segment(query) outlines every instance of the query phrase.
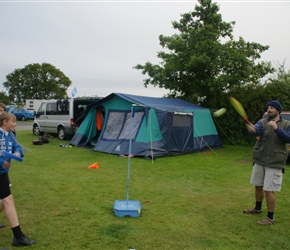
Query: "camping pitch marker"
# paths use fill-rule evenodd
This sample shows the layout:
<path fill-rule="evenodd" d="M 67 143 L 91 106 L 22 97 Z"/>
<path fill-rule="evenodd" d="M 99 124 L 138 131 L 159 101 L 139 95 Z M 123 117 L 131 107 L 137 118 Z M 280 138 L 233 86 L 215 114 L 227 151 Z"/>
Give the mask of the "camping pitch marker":
<path fill-rule="evenodd" d="M 133 104 L 131 110 L 131 114 L 130 135 L 129 147 L 128 160 L 128 172 L 127 176 L 126 195 L 126 200 L 116 200 L 114 203 L 114 212 L 116 216 L 121 217 L 139 217 L 141 212 L 141 204 L 139 201 L 135 200 L 129 200 L 129 195 L 130 175 L 130 165 L 132 142 L 132 131 L 134 123 L 134 118 L 135 106 L 137 106 Z"/>

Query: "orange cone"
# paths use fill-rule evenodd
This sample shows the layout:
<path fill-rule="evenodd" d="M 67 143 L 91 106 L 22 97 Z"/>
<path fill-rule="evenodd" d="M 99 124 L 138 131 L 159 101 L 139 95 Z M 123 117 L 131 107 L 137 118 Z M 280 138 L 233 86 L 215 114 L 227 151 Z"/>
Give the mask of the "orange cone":
<path fill-rule="evenodd" d="M 87 168 L 94 169 L 98 169 L 98 163 L 95 163 L 91 165 Z"/>

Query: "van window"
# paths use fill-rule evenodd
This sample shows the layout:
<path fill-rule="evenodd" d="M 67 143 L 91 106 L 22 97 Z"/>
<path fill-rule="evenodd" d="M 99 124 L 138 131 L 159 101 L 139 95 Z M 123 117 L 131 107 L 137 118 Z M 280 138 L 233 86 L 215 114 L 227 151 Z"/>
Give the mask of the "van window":
<path fill-rule="evenodd" d="M 59 115 L 69 115 L 69 101 L 67 100 L 58 100 L 56 103 L 56 114 Z"/>
<path fill-rule="evenodd" d="M 37 112 L 39 116 L 40 115 L 44 115 L 45 109 L 45 105 L 46 104 L 42 103 Z"/>
<path fill-rule="evenodd" d="M 77 107 L 78 111 L 84 112 L 86 109 L 87 105 L 78 105 Z"/>
<path fill-rule="evenodd" d="M 283 112 L 279 115 L 283 118 L 281 119 L 289 120 L 290 122 L 290 115 L 289 111 L 281 111 Z M 263 116 L 263 118 L 267 118 L 268 116 L 266 111 Z"/>
<path fill-rule="evenodd" d="M 46 115 L 55 115 L 56 113 L 56 103 L 47 103 L 46 111 Z"/>
<path fill-rule="evenodd" d="M 290 120 L 290 114 L 283 114 L 282 112 L 281 117 L 286 120 Z"/>

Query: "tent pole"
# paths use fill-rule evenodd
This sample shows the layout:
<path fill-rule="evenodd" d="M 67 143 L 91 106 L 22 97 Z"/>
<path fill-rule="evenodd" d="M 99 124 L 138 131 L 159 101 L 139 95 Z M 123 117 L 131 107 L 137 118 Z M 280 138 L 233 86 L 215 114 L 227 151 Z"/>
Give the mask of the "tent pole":
<path fill-rule="evenodd" d="M 151 108 L 149 111 L 149 117 L 150 131 L 150 144 L 151 158 L 152 164 L 154 164 L 154 160 L 153 157 L 155 156 L 153 156 L 152 141 L 152 127 L 151 112 Z"/>
<path fill-rule="evenodd" d="M 129 147 L 128 162 L 128 173 L 127 177 L 126 194 L 126 198 L 128 204 L 129 197 L 129 193 L 130 177 L 130 163 L 131 155 L 132 139 L 132 131 L 133 127 L 134 119 L 135 106 L 132 105 L 131 112 L 131 116 L 130 133 Z"/>

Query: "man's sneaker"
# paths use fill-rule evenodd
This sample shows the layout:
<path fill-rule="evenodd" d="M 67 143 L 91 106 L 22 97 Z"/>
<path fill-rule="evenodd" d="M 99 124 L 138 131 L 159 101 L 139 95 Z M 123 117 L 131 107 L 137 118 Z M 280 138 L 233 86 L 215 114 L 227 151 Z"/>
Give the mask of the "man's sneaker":
<path fill-rule="evenodd" d="M 252 209 L 247 209 L 243 210 L 243 213 L 246 214 L 258 214 L 262 213 L 262 210 L 257 210 L 254 208 L 250 208 Z"/>
<path fill-rule="evenodd" d="M 4 224 L 0 224 L 0 228 L 4 228 Z"/>
<path fill-rule="evenodd" d="M 273 218 L 273 220 L 267 217 L 265 217 L 267 218 L 261 221 L 257 222 L 258 225 L 273 225 L 275 223 L 274 220 Z"/>
<path fill-rule="evenodd" d="M 25 236 L 23 236 L 19 239 L 14 237 L 13 240 L 12 245 L 17 246 L 26 246 L 31 245 L 37 243 L 33 240 L 32 240 Z"/>

